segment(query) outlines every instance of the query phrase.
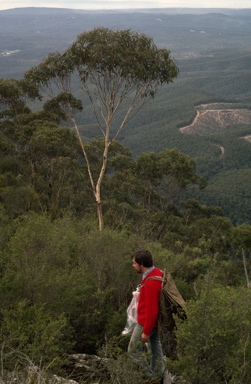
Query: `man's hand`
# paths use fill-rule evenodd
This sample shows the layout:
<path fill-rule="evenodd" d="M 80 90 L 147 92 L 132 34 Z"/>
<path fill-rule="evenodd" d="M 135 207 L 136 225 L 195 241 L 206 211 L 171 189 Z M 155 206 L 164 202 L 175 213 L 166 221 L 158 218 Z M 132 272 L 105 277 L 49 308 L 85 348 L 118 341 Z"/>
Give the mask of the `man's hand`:
<path fill-rule="evenodd" d="M 141 338 L 144 343 L 150 342 L 149 341 L 149 336 L 144 334 L 143 332 Z"/>

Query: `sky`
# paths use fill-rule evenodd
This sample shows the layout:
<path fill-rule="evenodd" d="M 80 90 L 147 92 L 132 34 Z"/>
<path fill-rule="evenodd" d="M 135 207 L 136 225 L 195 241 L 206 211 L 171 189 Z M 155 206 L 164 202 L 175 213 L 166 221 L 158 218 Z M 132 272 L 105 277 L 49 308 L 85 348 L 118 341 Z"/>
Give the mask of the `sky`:
<path fill-rule="evenodd" d="M 0 10 L 12 9 L 12 8 L 35 7 L 64 8 L 88 10 L 107 9 L 128 9 L 151 8 L 238 8 L 251 8 L 251 0 L 0 0 Z"/>

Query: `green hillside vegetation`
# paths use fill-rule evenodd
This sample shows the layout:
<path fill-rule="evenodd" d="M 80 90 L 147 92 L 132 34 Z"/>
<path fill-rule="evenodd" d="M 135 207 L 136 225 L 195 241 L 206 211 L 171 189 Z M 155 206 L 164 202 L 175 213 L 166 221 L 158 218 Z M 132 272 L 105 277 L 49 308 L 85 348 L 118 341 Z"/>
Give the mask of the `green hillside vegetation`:
<path fill-rule="evenodd" d="M 190 188 L 187 196 L 193 196 L 200 201 L 200 195 L 203 193 L 203 197 L 207 204 L 207 198 L 208 200 L 208 204 L 222 207 L 223 212 L 232 212 L 232 220 L 237 223 L 239 219 L 238 211 L 243 211 L 243 216 L 242 214 L 243 221 L 249 222 L 251 213 L 250 205 L 251 177 L 251 172 L 250 168 L 246 168 L 238 170 L 234 169 L 224 172 L 224 177 L 219 173 L 214 177 L 211 178 L 210 184 L 207 188 L 207 193 L 206 193 Z M 233 216 L 235 212 L 236 216 Z"/>
<path fill-rule="evenodd" d="M 43 60 L 49 52 L 63 52 L 81 32 L 100 26 L 117 29 L 129 28 L 145 33 L 153 38 L 158 46 L 170 49 L 179 69 L 179 76 L 172 85 L 158 91 L 154 102 L 140 112 L 127 124 L 126 135 L 122 132 L 119 138 L 122 144 L 127 147 L 136 155 L 145 151 L 153 151 L 157 152 L 167 149 L 175 148 L 191 156 L 196 160 L 198 173 L 205 177 L 210 185 L 211 177 L 219 172 L 224 179 L 224 170 L 219 162 L 218 153 L 208 145 L 208 138 L 188 137 L 180 134 L 179 128 L 191 124 L 196 114 L 196 106 L 216 102 L 225 102 L 236 104 L 242 108 L 250 108 L 250 59 L 250 10 L 178 10 L 156 10 L 136 12 L 122 11 L 111 12 L 99 11 L 80 12 L 76 10 L 42 9 L 27 8 L 0 12 L 1 39 L 0 54 L 9 50 L 17 52 L 9 56 L 0 56 L 2 78 L 20 78 L 29 69 Z M 90 139 L 98 136 L 94 129 L 91 110 L 85 105 L 85 115 L 81 117 L 84 126 L 80 131 Z M 245 223 L 248 215 L 241 207 L 243 203 L 239 200 L 237 206 L 223 212 L 235 223 Z M 249 167 L 249 150 L 244 151 L 240 165 L 237 160 L 236 169 Z M 210 191 L 205 189 L 201 197 L 203 203 L 214 205 L 214 197 L 210 198 Z M 239 140 L 231 142 L 240 155 Z M 239 196 L 246 193 L 245 185 L 241 182 Z M 234 166 L 234 158 L 228 157 L 232 165 L 224 165 L 226 170 Z M 245 128 L 245 134 L 250 134 L 250 126 Z"/>
<path fill-rule="evenodd" d="M 208 63 L 208 59 L 202 59 L 201 69 L 195 65 L 198 60 L 193 59 L 191 63 L 193 70 L 187 69 L 184 62 L 179 62 L 180 75 L 173 85 L 167 90 L 162 89 L 156 97 L 154 105 L 149 106 L 143 117 L 139 114 L 128 127 L 129 135 L 121 142 L 137 153 L 141 150 L 160 150 L 164 148 L 175 148 L 193 157 L 196 161 L 198 173 L 206 179 L 210 185 L 212 177 L 220 172 L 219 180 L 225 177 L 224 170 L 235 169 L 237 175 L 239 168 L 250 168 L 250 142 L 239 139 L 243 136 L 251 134 L 251 124 L 229 126 L 224 130 L 215 125 L 216 131 L 212 134 L 212 124 L 208 120 L 208 128 L 206 125 L 204 137 L 195 131 L 193 136 L 182 134 L 179 129 L 192 123 L 196 115 L 196 105 L 224 102 L 230 103 L 231 108 L 237 108 L 250 109 L 250 71 L 248 65 L 245 72 L 241 71 L 240 66 L 231 73 L 226 63 L 230 63 L 230 58 L 226 57 L 224 63 L 227 69 L 220 63 L 214 62 Z M 235 223 L 250 222 L 250 216 L 242 204 L 242 199 L 238 200 L 238 205 L 229 207 L 226 203 L 224 213 Z M 210 191 L 208 186 L 200 195 L 200 201 L 210 205 L 215 205 L 215 197 L 210 198 Z M 248 193 L 248 188 L 244 180 L 241 184 L 237 180 L 232 182 L 237 185 L 240 191 L 239 196 Z M 221 158 L 219 149 L 213 145 L 224 145 L 226 154 Z M 205 65 L 212 66 L 211 70 L 205 72 Z M 132 126 L 138 126 L 143 127 L 136 130 Z M 218 187 L 214 179 L 214 188 Z M 218 70 L 218 74 L 214 71 L 216 66 Z"/>
<path fill-rule="evenodd" d="M 106 25 L 135 26 L 145 32 L 149 29 L 162 47 L 167 43 L 179 68 L 179 75 L 173 82 L 158 88 L 155 96 L 147 101 L 128 122 L 117 138 L 110 143 L 101 191 L 104 228 L 98 226 L 95 200 L 88 167 L 88 160 L 96 183 L 104 160 L 105 135 L 100 134 L 86 97 L 82 97 L 83 109 L 79 100 L 81 94 L 74 78 L 72 88 L 75 98 L 65 91 L 52 100 L 44 96 L 50 80 L 64 80 L 67 86 L 72 67 L 64 67 L 65 63 L 85 64 L 76 55 L 75 35 L 77 28 L 83 33 L 83 19 L 89 29 L 104 20 L 104 13 L 84 14 L 74 12 L 74 29 L 71 20 L 72 12 L 67 10 L 53 11 L 49 18 L 46 8 L 39 15 L 33 9 L 0 12 L 0 30 L 4 19 L 12 37 L 15 30 L 10 25 L 10 19 L 20 25 L 20 41 L 24 44 L 23 36 L 30 36 L 35 28 L 48 37 L 53 35 L 48 46 L 45 38 L 34 39 L 19 71 L 6 62 L 20 64 L 22 57 L 17 53 L 0 59 L 6 70 L 0 81 L 0 281 L 1 303 L 0 313 L 1 379 L 8 384 L 14 380 L 9 373 L 14 371 L 19 381 L 26 375 L 26 382 L 32 382 L 25 367 L 32 363 L 44 371 L 69 377 L 80 383 L 103 383 L 140 384 L 143 379 L 127 357 L 128 338 L 120 336 L 126 321 L 126 310 L 139 279 L 131 265 L 131 256 L 134 251 L 145 248 L 153 253 L 155 266 L 169 269 L 186 303 L 187 318 L 184 322 L 175 318 L 177 347 L 175 351 L 174 334 L 161 333 L 166 368 L 182 382 L 189 384 L 250 384 L 251 370 L 251 305 L 250 298 L 251 276 L 251 208 L 250 142 L 242 138 L 251 134 L 251 123 L 226 124 L 221 130 L 215 122 L 196 126 L 197 131 L 182 133 L 181 128 L 192 124 L 198 109 L 208 108 L 218 110 L 224 105 L 236 111 L 250 111 L 250 63 L 247 51 L 250 44 L 250 28 L 248 12 L 178 14 L 162 13 L 122 13 L 119 22 L 117 14 L 107 14 Z M 101 378 L 86 379 L 66 370 L 72 353 L 96 354 L 109 360 L 109 375 Z M 83 148 L 69 117 L 69 106 L 73 108 L 87 155 L 83 157 Z M 126 109 L 126 104 L 115 117 L 110 130 L 113 135 Z M 16 50 L 14 39 L 11 46 L 5 33 L 0 51 Z M 98 74 L 112 72 L 108 61 L 99 65 Z M 57 11 L 61 16 L 59 24 L 66 25 L 62 37 L 54 19 L 59 19 Z M 156 28 L 156 18 L 164 19 L 166 29 Z M 58 54 L 52 45 L 60 42 L 57 51 L 66 52 L 69 56 Z M 23 13 L 28 29 L 18 22 Z M 87 82 L 89 73 L 83 72 L 82 82 Z M 130 32 L 121 32 L 117 36 L 130 37 Z M 47 47 L 57 54 L 48 57 Z M 39 384 L 39 375 L 32 381 Z"/>

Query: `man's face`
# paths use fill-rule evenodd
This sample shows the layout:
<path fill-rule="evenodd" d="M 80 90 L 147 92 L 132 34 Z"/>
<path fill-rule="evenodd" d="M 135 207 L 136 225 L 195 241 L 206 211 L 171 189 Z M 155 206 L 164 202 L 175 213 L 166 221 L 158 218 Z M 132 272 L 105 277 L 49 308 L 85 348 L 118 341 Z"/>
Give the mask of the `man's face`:
<path fill-rule="evenodd" d="M 132 261 L 132 266 L 134 269 L 138 274 L 142 274 L 142 265 L 138 264 L 135 260 L 135 258 L 133 258 Z"/>

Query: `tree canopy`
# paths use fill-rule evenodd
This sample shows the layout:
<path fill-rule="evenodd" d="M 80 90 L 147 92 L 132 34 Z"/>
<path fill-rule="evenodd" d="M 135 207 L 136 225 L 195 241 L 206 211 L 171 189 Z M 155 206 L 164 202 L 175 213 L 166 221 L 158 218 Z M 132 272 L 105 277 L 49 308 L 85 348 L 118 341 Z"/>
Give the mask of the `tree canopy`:
<path fill-rule="evenodd" d="M 57 52 L 49 55 L 42 63 L 28 71 L 25 76 L 28 81 L 40 87 L 54 100 L 53 106 L 58 105 L 58 110 L 64 111 L 66 117 L 75 127 L 86 163 L 93 194 L 97 205 L 97 214 L 100 230 L 103 230 L 103 217 L 101 203 L 101 187 L 106 170 L 109 147 L 112 142 L 117 139 L 132 112 L 136 112 L 149 98 L 153 98 L 159 86 L 170 83 L 178 74 L 178 69 L 174 60 L 167 49 L 159 49 L 154 43 L 152 39 L 143 34 L 126 30 L 115 31 L 105 28 L 98 28 L 91 31 L 82 33 L 72 45 L 62 54 Z M 102 155 L 102 161 L 99 171 L 98 179 L 94 180 L 92 169 L 86 152 L 84 139 L 77 121 L 75 112 L 80 110 L 84 107 L 83 113 L 86 114 L 85 108 L 87 103 L 86 95 L 91 107 L 94 120 L 99 128 L 101 136 L 104 140 Z M 84 93 L 81 98 L 78 92 L 73 96 L 72 80 L 79 85 Z"/>

